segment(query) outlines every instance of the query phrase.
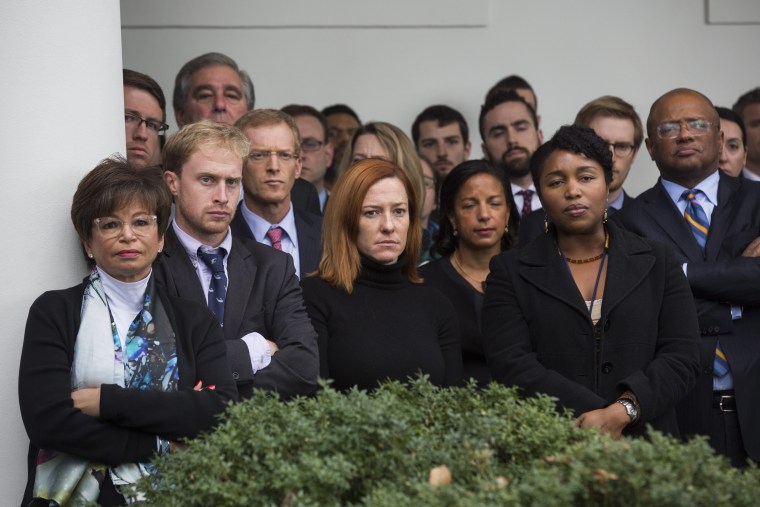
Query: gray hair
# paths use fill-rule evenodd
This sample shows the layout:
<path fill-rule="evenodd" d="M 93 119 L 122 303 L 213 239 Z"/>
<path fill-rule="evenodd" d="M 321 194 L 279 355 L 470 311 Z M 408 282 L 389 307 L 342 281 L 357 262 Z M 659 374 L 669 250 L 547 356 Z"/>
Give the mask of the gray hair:
<path fill-rule="evenodd" d="M 215 52 L 210 52 L 197 57 L 184 64 L 176 76 L 173 97 L 173 106 L 175 110 L 184 111 L 189 92 L 191 77 L 197 71 L 210 66 L 219 65 L 228 66 L 237 72 L 240 77 L 248 108 L 250 110 L 254 109 L 255 98 L 254 86 L 250 77 L 246 71 L 240 69 L 235 61 L 231 58 L 221 53 Z"/>

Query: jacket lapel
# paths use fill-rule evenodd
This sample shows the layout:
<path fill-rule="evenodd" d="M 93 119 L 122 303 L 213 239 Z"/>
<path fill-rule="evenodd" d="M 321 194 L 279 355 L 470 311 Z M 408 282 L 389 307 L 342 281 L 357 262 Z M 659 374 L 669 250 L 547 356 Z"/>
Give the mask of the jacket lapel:
<path fill-rule="evenodd" d="M 688 259 L 694 261 L 703 260 L 703 254 L 685 219 L 676 206 L 659 180 L 651 192 L 642 195 L 643 203 L 642 210 L 646 213 L 653 224 L 657 224 Z"/>
<path fill-rule="evenodd" d="M 610 241 L 606 281 L 602 307 L 603 319 L 643 281 L 654 266 L 655 258 L 651 253 L 651 247 L 642 239 L 632 234 L 625 234 L 614 224 L 609 224 Z"/>
<path fill-rule="evenodd" d="M 225 310 L 224 325 L 225 329 L 233 333 L 240 328 L 249 302 L 252 286 L 255 282 L 256 268 L 251 252 L 239 241 L 234 238 L 227 264 L 228 280 L 227 298 L 225 302 Z"/>
<path fill-rule="evenodd" d="M 164 253 L 165 259 L 163 259 L 165 273 L 169 290 L 173 292 L 178 296 L 183 298 L 188 299 L 207 305 L 207 295 L 204 293 L 195 268 L 190 260 L 183 246 L 177 237 L 171 225 L 170 225 L 165 236 L 165 244 Z"/>
<path fill-rule="evenodd" d="M 741 201 L 741 197 L 737 198 L 737 193 L 741 184 L 741 180 L 727 176 L 721 170 L 718 191 L 718 204 L 714 209 L 711 217 L 708 238 L 706 245 L 706 259 L 714 261 L 717 257 L 727 230 L 733 222 Z"/>
<path fill-rule="evenodd" d="M 519 261 L 525 268 L 521 271 L 521 275 L 526 281 L 545 293 L 563 302 L 588 319 L 588 311 L 580 293 L 571 276 L 567 267 L 558 252 L 556 245 L 552 236 L 543 234 L 520 250 Z"/>

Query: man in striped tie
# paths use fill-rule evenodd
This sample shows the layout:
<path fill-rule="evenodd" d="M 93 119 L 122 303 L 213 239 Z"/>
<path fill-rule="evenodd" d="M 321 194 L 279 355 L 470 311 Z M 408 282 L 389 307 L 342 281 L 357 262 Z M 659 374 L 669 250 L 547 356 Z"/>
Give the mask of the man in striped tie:
<path fill-rule="evenodd" d="M 718 170 L 718 161 L 723 146 L 718 114 L 709 99 L 700 93 L 690 89 L 675 89 L 658 98 L 651 107 L 647 123 L 646 147 L 662 175 L 657 183 L 614 216 L 625 227 L 645 237 L 670 244 L 691 286 L 698 312 L 701 341 L 701 370 L 696 386 L 677 408 L 682 435 L 706 434 L 715 450 L 728 456 L 735 466 L 746 466 L 747 459 L 760 461 L 760 310 L 760 184 L 728 176 Z"/>

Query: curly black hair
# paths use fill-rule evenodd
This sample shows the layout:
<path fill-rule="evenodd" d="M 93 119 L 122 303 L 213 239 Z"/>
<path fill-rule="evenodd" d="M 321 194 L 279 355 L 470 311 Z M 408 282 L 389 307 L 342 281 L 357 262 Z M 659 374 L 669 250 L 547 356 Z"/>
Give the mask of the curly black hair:
<path fill-rule="evenodd" d="M 612 179 L 612 155 L 608 143 L 596 134 L 593 129 L 576 125 L 565 125 L 560 128 L 549 141 L 540 146 L 532 156 L 530 167 L 532 177 L 535 184 L 537 194 L 541 197 L 540 182 L 540 177 L 549 156 L 556 151 L 566 151 L 581 155 L 600 164 L 604 172 L 605 181 L 609 184 Z"/>

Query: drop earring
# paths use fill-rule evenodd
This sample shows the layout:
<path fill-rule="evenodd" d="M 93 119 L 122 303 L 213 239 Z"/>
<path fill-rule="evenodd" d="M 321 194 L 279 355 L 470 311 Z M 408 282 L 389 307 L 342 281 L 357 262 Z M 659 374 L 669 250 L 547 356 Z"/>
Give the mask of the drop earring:
<path fill-rule="evenodd" d="M 545 234 L 548 234 L 549 232 L 549 227 L 550 223 L 548 219 L 548 216 L 545 215 L 544 222 L 544 228 Z"/>
<path fill-rule="evenodd" d="M 605 224 L 605 226 L 608 222 L 608 212 L 607 208 L 605 208 L 603 216 L 603 224 Z"/>

